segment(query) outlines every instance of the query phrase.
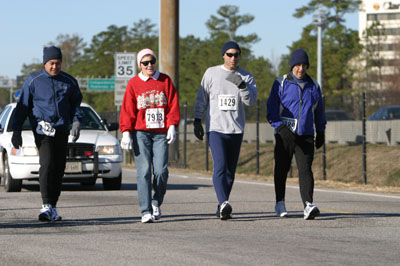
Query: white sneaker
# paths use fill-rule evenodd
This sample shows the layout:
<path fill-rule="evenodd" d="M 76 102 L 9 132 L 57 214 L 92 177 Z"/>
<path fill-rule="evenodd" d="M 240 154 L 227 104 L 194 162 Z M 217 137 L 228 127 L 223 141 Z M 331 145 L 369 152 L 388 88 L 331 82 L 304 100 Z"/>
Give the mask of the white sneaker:
<path fill-rule="evenodd" d="M 285 203 L 282 199 L 282 201 L 277 202 L 275 206 L 276 215 L 279 217 L 287 217 L 288 214 L 285 207 Z"/>
<path fill-rule="evenodd" d="M 220 219 L 223 220 L 231 219 L 232 207 L 229 202 L 230 201 L 226 201 L 222 203 L 220 209 Z"/>
<path fill-rule="evenodd" d="M 144 214 L 141 219 L 141 222 L 144 223 L 151 223 L 155 220 L 153 220 L 153 216 L 149 213 L 145 214 Z"/>
<path fill-rule="evenodd" d="M 318 207 L 308 202 L 306 202 L 306 206 L 304 210 L 304 219 L 307 220 L 311 220 L 318 216 L 320 213 Z"/>
<path fill-rule="evenodd" d="M 51 209 L 53 222 L 54 221 L 61 221 L 62 219 L 62 218 L 58 213 L 58 211 L 56 207 L 52 207 Z"/>
<path fill-rule="evenodd" d="M 154 205 L 152 205 L 153 213 L 153 219 L 155 220 L 159 220 L 161 217 L 161 208 Z"/>
<path fill-rule="evenodd" d="M 52 208 L 53 207 L 49 204 L 43 204 L 42 207 L 41 211 L 40 209 L 39 220 L 42 221 L 53 221 Z"/>

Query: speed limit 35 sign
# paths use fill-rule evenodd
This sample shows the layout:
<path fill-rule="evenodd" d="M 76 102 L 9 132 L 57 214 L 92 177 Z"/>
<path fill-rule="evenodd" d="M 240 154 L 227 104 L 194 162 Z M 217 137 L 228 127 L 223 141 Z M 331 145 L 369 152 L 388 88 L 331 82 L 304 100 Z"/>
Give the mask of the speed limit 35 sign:
<path fill-rule="evenodd" d="M 135 76 L 137 71 L 136 58 L 136 53 L 115 53 L 115 77 L 114 102 L 116 106 L 121 106 L 122 104 L 124 94 L 129 80 Z"/>
<path fill-rule="evenodd" d="M 118 78 L 130 79 L 136 75 L 136 53 L 116 53 L 115 58 L 115 77 Z"/>

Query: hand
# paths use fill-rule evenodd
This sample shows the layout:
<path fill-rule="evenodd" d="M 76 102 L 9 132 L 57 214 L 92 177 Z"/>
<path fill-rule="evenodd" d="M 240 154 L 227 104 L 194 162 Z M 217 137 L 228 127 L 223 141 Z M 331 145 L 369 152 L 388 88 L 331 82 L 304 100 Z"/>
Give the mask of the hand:
<path fill-rule="evenodd" d="M 295 135 L 288 129 L 286 125 L 283 124 L 277 128 L 278 131 L 283 141 L 285 148 L 289 149 L 293 149 L 295 145 Z"/>
<path fill-rule="evenodd" d="M 324 131 L 317 131 L 316 134 L 316 139 L 315 143 L 316 149 L 319 149 L 325 142 L 325 135 Z"/>
<path fill-rule="evenodd" d="M 232 73 L 231 73 L 227 76 L 226 80 L 230 81 L 231 82 L 236 85 L 239 89 L 243 89 L 246 88 L 246 84 L 245 83 L 240 76 L 240 75 Z"/>
<path fill-rule="evenodd" d="M 74 143 L 79 139 L 80 133 L 80 123 L 79 121 L 75 121 L 74 123 L 73 121 L 71 132 L 70 130 L 70 134 L 72 137 L 72 142 L 74 142 Z"/>
<path fill-rule="evenodd" d="M 121 148 L 125 150 L 131 150 L 133 146 L 133 140 L 131 136 L 130 132 L 126 131 L 128 132 L 123 132 L 122 135 L 121 144 Z"/>
<path fill-rule="evenodd" d="M 170 144 L 174 143 L 174 142 L 176 139 L 176 135 L 175 126 L 173 125 L 171 125 L 168 130 L 166 139 L 169 141 L 166 143 Z"/>
<path fill-rule="evenodd" d="M 203 127 L 201 121 L 201 119 L 195 118 L 194 123 L 194 133 L 195 135 L 199 140 L 203 140 L 204 132 Z"/>
<path fill-rule="evenodd" d="M 22 145 L 22 140 L 21 131 L 14 130 L 13 133 L 11 140 L 12 144 L 15 149 L 19 149 Z"/>

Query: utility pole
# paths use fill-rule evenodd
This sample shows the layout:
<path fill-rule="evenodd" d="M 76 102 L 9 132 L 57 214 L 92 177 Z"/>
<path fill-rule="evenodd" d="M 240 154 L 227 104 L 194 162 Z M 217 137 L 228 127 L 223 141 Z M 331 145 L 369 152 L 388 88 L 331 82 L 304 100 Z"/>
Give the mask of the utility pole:
<path fill-rule="evenodd" d="M 179 48 L 179 0 L 160 0 L 160 10 L 161 14 L 160 19 L 159 53 L 159 67 L 161 72 L 168 74 L 171 78 L 178 92 L 179 90 Z M 176 162 L 179 160 L 179 134 L 177 134 L 177 139 L 169 148 L 169 159 Z"/>
<path fill-rule="evenodd" d="M 317 42 L 317 81 L 321 88 L 321 92 L 322 90 L 322 35 L 323 15 L 323 11 L 321 6 L 319 6 L 319 10 L 317 24 L 318 33 Z"/>
<path fill-rule="evenodd" d="M 321 89 L 323 102 L 325 105 L 325 102 L 322 87 L 322 26 L 325 24 L 326 18 L 321 5 L 320 5 L 318 9 L 318 13 L 314 18 L 314 23 L 317 27 L 317 77 L 317 81 Z M 322 164 L 323 180 L 326 180 L 326 147 L 325 142 L 322 147 Z"/>

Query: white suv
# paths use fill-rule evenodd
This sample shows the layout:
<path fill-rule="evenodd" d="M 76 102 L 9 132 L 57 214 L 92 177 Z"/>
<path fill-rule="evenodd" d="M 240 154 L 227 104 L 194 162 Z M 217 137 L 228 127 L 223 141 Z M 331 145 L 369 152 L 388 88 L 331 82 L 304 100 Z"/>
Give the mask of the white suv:
<path fill-rule="evenodd" d="M 81 124 L 80 136 L 77 142 L 73 143 L 70 136 L 68 146 L 66 167 L 63 182 L 79 182 L 83 185 L 94 185 L 97 178 L 102 178 L 103 182 L 103 186 L 105 190 L 119 190 L 121 186 L 122 174 L 122 159 L 119 141 L 108 132 L 118 129 L 118 123 L 108 123 L 99 116 L 88 104 L 82 103 L 81 108 L 83 116 Z M 21 191 L 22 180 L 38 180 L 39 176 L 39 160 L 38 151 L 35 145 L 34 138 L 28 118 L 25 121 L 22 132 L 23 144 L 22 148 L 18 150 L 12 147 L 11 140 L 12 135 L 11 124 L 12 119 L 15 111 L 16 103 L 12 103 L 4 107 L 0 115 L 0 170 L 1 182 L 6 192 L 16 192 Z"/>

